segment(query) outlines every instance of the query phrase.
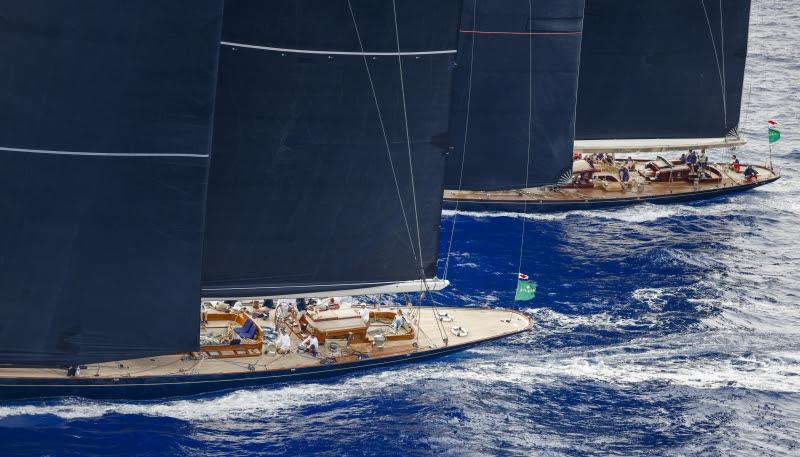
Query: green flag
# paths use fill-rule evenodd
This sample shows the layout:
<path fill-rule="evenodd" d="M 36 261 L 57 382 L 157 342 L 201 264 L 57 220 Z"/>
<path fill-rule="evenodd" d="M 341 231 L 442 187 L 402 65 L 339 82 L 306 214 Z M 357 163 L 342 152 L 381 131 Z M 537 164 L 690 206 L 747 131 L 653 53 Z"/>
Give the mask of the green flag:
<path fill-rule="evenodd" d="M 769 128 L 768 130 L 768 134 L 769 144 L 775 143 L 779 140 L 781 136 L 779 131 L 778 130 L 773 128 Z"/>
<path fill-rule="evenodd" d="M 526 301 L 531 300 L 535 297 L 537 285 L 537 283 L 532 281 L 519 279 L 518 282 L 515 297 L 515 301 Z"/>

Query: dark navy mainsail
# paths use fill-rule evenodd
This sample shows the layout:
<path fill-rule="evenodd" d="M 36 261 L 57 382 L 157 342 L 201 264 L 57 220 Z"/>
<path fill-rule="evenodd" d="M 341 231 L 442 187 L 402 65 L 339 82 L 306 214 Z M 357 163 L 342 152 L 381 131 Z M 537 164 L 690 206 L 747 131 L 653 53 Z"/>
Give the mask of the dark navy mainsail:
<path fill-rule="evenodd" d="M 0 12 L 0 249 L 0 364 L 53 366 L 150 356 L 193 350 L 198 347 L 198 311 L 204 201 L 222 10 L 221 0 L 198 0 L 114 2 L 102 0 L 28 0 L 4 3 Z"/>
<path fill-rule="evenodd" d="M 447 124 L 451 92 L 451 65 L 455 53 L 461 0 L 407 0 L 395 2 L 388 0 L 239 0 L 226 3 L 209 186 L 203 271 L 203 296 L 212 297 L 274 296 L 283 294 L 354 289 L 434 276 L 437 256 Z"/>
<path fill-rule="evenodd" d="M 586 0 L 584 31 L 581 59 L 576 134 L 577 139 L 710 138 L 724 137 L 736 129 L 739 124 L 751 0 Z"/>
<path fill-rule="evenodd" d="M 554 184 L 570 169 L 575 123 L 575 110 L 584 0 L 464 0 L 450 129 L 453 150 L 448 158 L 446 184 L 447 189 L 482 190 L 495 190 Z"/>

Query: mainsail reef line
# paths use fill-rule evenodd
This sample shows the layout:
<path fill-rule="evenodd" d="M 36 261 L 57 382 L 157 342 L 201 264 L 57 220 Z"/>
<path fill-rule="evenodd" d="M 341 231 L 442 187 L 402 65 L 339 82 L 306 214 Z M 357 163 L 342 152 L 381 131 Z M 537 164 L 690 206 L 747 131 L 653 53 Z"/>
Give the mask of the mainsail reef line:
<path fill-rule="evenodd" d="M 233 42 L 221 41 L 221 45 L 262 50 L 267 51 L 293 53 L 324 55 L 338 55 L 361 56 L 410 56 L 427 55 L 450 54 L 454 54 L 458 51 L 454 49 L 441 50 L 419 51 L 393 52 L 346 51 L 326 50 L 298 49 L 272 47 Z"/>

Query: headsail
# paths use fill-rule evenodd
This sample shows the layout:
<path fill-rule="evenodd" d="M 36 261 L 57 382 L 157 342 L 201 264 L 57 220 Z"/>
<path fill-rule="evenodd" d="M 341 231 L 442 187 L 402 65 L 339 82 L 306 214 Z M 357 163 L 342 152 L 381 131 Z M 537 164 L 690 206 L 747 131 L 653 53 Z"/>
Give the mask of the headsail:
<path fill-rule="evenodd" d="M 198 344 L 198 309 L 204 190 L 208 161 L 222 6 L 221 0 L 191 0 L 163 2 L 115 2 L 88 0 L 78 6 L 68 0 L 28 0 L 3 3 L 0 20 L 0 175 L 0 364 L 55 365 L 125 359 L 194 350 Z"/>
<path fill-rule="evenodd" d="M 226 2 L 208 198 L 202 292 L 205 297 L 274 296 L 358 289 L 435 276 L 447 125 L 451 91 L 451 63 L 456 47 L 460 0 L 408 0 L 396 3 L 388 0 L 285 0 L 279 1 L 241 0 Z"/>
<path fill-rule="evenodd" d="M 584 0 L 516 0 L 510 1 L 464 0 L 450 132 L 453 150 L 448 158 L 446 189 L 495 190 L 553 184 L 571 167 L 572 144 L 574 137 L 576 96 Z"/>
<path fill-rule="evenodd" d="M 580 140 L 682 138 L 723 138 L 735 131 L 739 122 L 751 0 L 726 0 L 721 2 L 708 0 L 586 0 L 577 115 L 576 138 Z"/>

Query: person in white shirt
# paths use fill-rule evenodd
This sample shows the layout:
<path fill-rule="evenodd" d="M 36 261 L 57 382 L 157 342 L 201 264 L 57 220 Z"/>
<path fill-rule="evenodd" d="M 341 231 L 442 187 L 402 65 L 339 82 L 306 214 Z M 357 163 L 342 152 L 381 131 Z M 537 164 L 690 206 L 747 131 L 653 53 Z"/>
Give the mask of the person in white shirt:
<path fill-rule="evenodd" d="M 370 319 L 370 314 L 369 310 L 365 307 L 361 309 L 360 314 L 361 317 L 365 324 L 368 324 Z"/>
<path fill-rule="evenodd" d="M 305 350 L 309 352 L 316 358 L 319 346 L 318 338 L 312 333 L 301 343 L 305 349 Z"/>
<path fill-rule="evenodd" d="M 402 327 L 405 321 L 405 317 L 403 315 L 402 310 L 398 310 L 398 314 L 396 315 L 394 320 L 393 323 L 393 328 L 395 333 L 399 331 Z"/>
<path fill-rule="evenodd" d="M 281 335 L 277 338 L 276 343 L 276 348 L 277 346 L 276 352 L 280 354 L 287 354 L 291 352 L 291 341 L 287 331 L 282 329 Z"/>

